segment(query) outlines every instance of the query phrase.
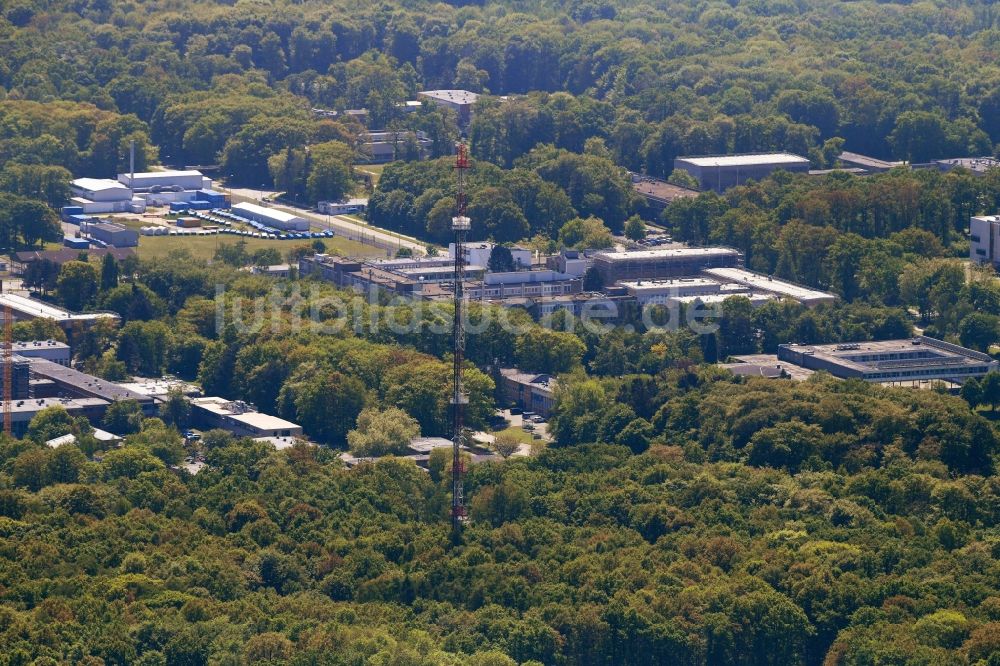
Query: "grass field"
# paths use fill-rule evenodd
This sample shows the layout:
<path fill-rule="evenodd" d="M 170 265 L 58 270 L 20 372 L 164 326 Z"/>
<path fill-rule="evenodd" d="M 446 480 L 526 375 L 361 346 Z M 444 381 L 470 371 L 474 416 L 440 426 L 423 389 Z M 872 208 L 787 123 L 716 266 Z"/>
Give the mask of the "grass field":
<path fill-rule="evenodd" d="M 202 260 L 211 260 L 218 245 L 223 243 L 234 244 L 240 237 L 225 235 L 206 235 L 202 236 L 141 236 L 138 251 L 140 259 L 154 259 L 165 256 L 173 250 L 182 249 L 188 250 L 194 258 Z M 352 256 L 383 256 L 384 252 L 370 246 L 338 237 L 322 239 L 330 253 Z M 246 249 L 251 253 L 261 248 L 275 247 L 283 255 L 294 246 L 310 241 L 277 240 L 244 238 L 247 244 Z"/>
<path fill-rule="evenodd" d="M 372 176 L 373 185 L 376 186 L 386 165 L 384 164 L 371 164 L 369 165 L 359 165 L 355 166 L 355 170 L 360 173 L 364 173 Z"/>
<path fill-rule="evenodd" d="M 531 433 L 524 430 L 518 426 L 512 426 L 503 430 L 494 432 L 491 434 L 498 436 L 509 436 L 522 443 L 531 444 L 540 442 L 540 440 L 534 440 Z"/>

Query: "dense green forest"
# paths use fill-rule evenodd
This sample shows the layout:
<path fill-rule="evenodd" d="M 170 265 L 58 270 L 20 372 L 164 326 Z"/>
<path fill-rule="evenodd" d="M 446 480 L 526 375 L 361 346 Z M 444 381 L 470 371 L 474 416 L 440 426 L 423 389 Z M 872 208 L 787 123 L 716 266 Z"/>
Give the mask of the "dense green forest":
<path fill-rule="evenodd" d="M 449 434 L 450 306 L 368 299 L 312 280 L 271 280 L 239 269 L 276 258 L 222 242 L 212 263 L 179 251 L 157 261 L 34 263 L 25 282 L 45 297 L 76 310 L 108 309 L 122 314 L 121 326 L 97 325 L 73 338 L 77 366 L 110 380 L 169 373 L 300 423 L 315 442 L 282 451 L 216 430 L 185 444 L 189 412 L 172 396 L 157 418 L 143 419 L 135 404 L 115 404 L 101 425 L 126 437 L 124 447 L 104 450 L 85 421 L 56 408 L 37 416 L 21 441 L 0 435 L 0 665 L 474 664 L 478 665 L 767 664 L 1000 665 L 999 373 L 967 383 L 958 396 L 814 377 L 803 383 L 737 378 L 711 365 L 729 355 L 773 351 L 782 342 L 842 342 L 910 336 L 917 330 L 989 352 L 1000 339 L 1000 286 L 993 271 L 965 266 L 967 217 L 1000 208 L 1000 175 L 901 169 L 873 177 L 776 175 L 720 194 L 704 193 L 655 212 L 633 194 L 626 169 L 668 179 L 677 155 L 782 149 L 808 156 L 816 168 L 833 167 L 841 148 L 909 162 L 995 153 L 1000 142 L 1000 8 L 986 0 L 901 2 L 793 0 L 407 2 L 10 0 L 0 10 L 0 247 L 33 247 L 60 234 L 55 214 L 74 176 L 110 177 L 124 169 L 134 140 L 138 167 L 212 164 L 229 184 L 280 189 L 306 203 L 357 188 L 363 128 L 343 111 L 366 108 L 371 129 L 420 130 L 429 140 L 430 161 L 407 158 L 386 167 L 371 197 L 370 221 L 433 242 L 444 242 L 455 203 L 451 152 L 463 130 L 474 158 L 469 183 L 473 238 L 528 243 L 541 250 L 604 245 L 639 219 L 661 224 L 680 241 L 736 246 L 750 268 L 837 292 L 840 301 L 817 307 L 727 299 L 712 336 L 658 329 L 628 310 L 619 327 L 596 332 L 562 312 L 538 322 L 526 312 L 473 303 L 471 319 L 495 321 L 467 341 L 468 426 L 484 428 L 498 405 L 497 366 L 559 375 L 550 444 L 535 455 L 467 466 L 470 521 L 458 545 L 449 537 L 449 459 L 439 450 L 426 471 L 391 457 L 346 470 L 336 453 L 349 447 L 399 448 L 376 437 Z M 408 113 L 399 104 L 426 89 L 455 87 L 483 93 L 469 128 L 430 103 Z M 39 320 L 15 325 L 17 339 L 63 338 L 62 329 Z M 192 452 L 208 465 L 195 476 L 177 466 Z M 44 441 L 69 432 L 78 442 L 51 450 Z M 289 260 L 324 248 L 292 246 Z"/>
<path fill-rule="evenodd" d="M 151 421 L 121 449 L 90 463 L 74 445 L 51 451 L 33 442 L 3 441 L 0 537 L 2 594 L 0 648 L 6 664 L 173 664 L 526 664 L 821 664 L 993 664 L 1000 653 L 1000 558 L 997 528 L 1000 488 L 981 456 L 996 454 L 996 437 L 959 399 L 821 381 L 796 389 L 774 383 L 693 376 L 679 400 L 706 404 L 692 422 L 638 456 L 624 446 L 590 444 L 547 450 L 536 458 L 472 466 L 467 478 L 472 518 L 460 547 L 449 547 L 447 456 L 432 458 L 430 474 L 391 458 L 346 471 L 323 450 L 301 446 L 284 452 L 214 432 L 206 436 L 208 469 L 193 477 L 164 468 L 167 432 Z M 730 412 L 743 418 L 709 438 L 687 430 Z M 840 428 L 859 427 L 857 448 L 840 446 Z M 747 453 L 728 461 L 708 462 L 733 444 Z M 818 445 L 805 461 L 795 455 L 806 441 Z M 747 443 L 748 420 L 762 425 Z M 851 405 L 865 406 L 849 424 Z"/>
<path fill-rule="evenodd" d="M 124 313 L 122 328 L 96 327 L 78 341 L 78 362 L 107 378 L 172 370 L 221 395 L 273 406 L 330 447 L 297 446 L 285 451 L 211 430 L 197 446 L 209 466 L 194 476 L 178 469 L 187 414 L 171 400 L 157 419 L 142 419 L 137 405 L 116 405 L 102 425 L 127 435 L 123 448 L 103 451 L 85 423 L 54 411 L 37 416 L 23 441 L 0 438 L 0 650 L 8 664 L 498 664 L 994 664 L 1000 656 L 1000 541 L 996 468 L 1000 439 L 990 418 L 1000 401 L 1000 373 L 970 384 L 960 397 L 816 377 L 805 383 L 740 379 L 704 364 L 704 340 L 687 331 L 585 331 L 564 315 L 544 326 L 516 313 L 517 330 L 494 325 L 469 338 L 470 425 L 485 422 L 494 407 L 491 361 L 561 374 L 550 445 L 534 457 L 471 465 L 466 480 L 472 518 L 458 546 L 450 544 L 448 453 L 439 449 L 426 473 L 407 461 L 388 458 L 347 470 L 335 456 L 375 414 L 393 414 L 424 434 L 447 434 L 449 307 L 371 302 L 315 281 L 273 281 L 218 262 L 209 267 L 180 252 L 161 261 L 67 265 L 76 279 L 54 286 L 53 298 L 80 297 L 80 279 L 91 280 L 84 308 L 95 304 Z M 795 328 L 835 339 L 907 335 L 912 325 L 901 310 L 858 303 L 808 310 L 786 302 L 752 311 L 733 298 L 720 318 L 719 350 L 766 349 Z M 57 337 L 60 329 L 37 322 L 17 324 L 18 338 Z M 953 298 L 999 299 L 995 283 L 973 283 Z M 68 431 L 79 443 L 49 450 L 42 442 Z M 316 310 L 321 332 L 296 318 Z M 216 330 L 216 308 L 221 305 L 228 325 Z M 399 329 L 375 324 L 390 319 L 413 324 Z M 351 325 L 335 326 L 348 312 L 361 317 Z M 212 301 L 216 284 L 226 286 L 221 302 Z"/>

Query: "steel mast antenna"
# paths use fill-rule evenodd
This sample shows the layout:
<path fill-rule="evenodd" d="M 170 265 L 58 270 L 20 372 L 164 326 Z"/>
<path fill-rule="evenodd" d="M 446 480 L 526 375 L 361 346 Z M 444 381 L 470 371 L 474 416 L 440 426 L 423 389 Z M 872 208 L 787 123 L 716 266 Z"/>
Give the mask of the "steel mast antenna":
<path fill-rule="evenodd" d="M 451 400 L 453 415 L 452 507 L 451 511 L 453 539 L 457 542 L 460 537 L 461 528 L 467 517 L 462 479 L 464 470 L 461 454 L 464 409 L 468 402 L 468 397 L 464 392 L 461 375 L 465 345 L 464 323 L 462 314 L 464 277 L 464 242 L 466 233 L 471 227 L 471 221 L 467 214 L 467 199 L 465 189 L 466 172 L 469 168 L 468 150 L 464 142 L 459 142 L 455 166 L 457 182 L 457 214 L 452 220 L 452 229 L 454 233 L 454 254 L 453 287 L 454 309 L 453 338 L 453 390 Z"/>

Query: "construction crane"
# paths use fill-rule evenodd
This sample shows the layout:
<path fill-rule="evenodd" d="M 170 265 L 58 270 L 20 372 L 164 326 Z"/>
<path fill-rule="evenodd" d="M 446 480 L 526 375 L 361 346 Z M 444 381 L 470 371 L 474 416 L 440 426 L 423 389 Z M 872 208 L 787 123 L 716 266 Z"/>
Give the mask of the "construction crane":
<path fill-rule="evenodd" d="M 467 214 L 467 201 L 465 189 L 466 172 L 469 168 L 468 150 L 463 141 L 458 147 L 455 166 L 457 182 L 457 198 L 456 215 L 452 220 L 452 229 L 454 233 L 454 252 L 453 287 L 454 309 L 453 338 L 453 388 L 451 400 L 453 415 L 452 507 L 451 511 L 453 540 L 459 542 L 462 526 L 467 517 L 462 480 L 464 470 L 461 455 L 464 407 L 469 403 L 462 385 L 462 368 L 465 345 L 465 336 L 463 316 L 464 248 L 465 235 L 471 229 L 471 221 Z"/>

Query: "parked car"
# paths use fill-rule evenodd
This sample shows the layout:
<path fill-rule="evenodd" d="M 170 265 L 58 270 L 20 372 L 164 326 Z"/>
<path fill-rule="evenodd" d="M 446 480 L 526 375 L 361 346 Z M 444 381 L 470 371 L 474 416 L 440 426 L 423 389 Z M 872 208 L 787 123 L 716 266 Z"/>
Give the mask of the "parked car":
<path fill-rule="evenodd" d="M 522 429 L 526 431 L 533 431 L 535 427 L 534 424 L 529 421 L 522 424 Z"/>
<path fill-rule="evenodd" d="M 539 424 L 545 423 L 546 419 L 540 415 L 536 415 L 531 418 L 532 423 Z"/>

